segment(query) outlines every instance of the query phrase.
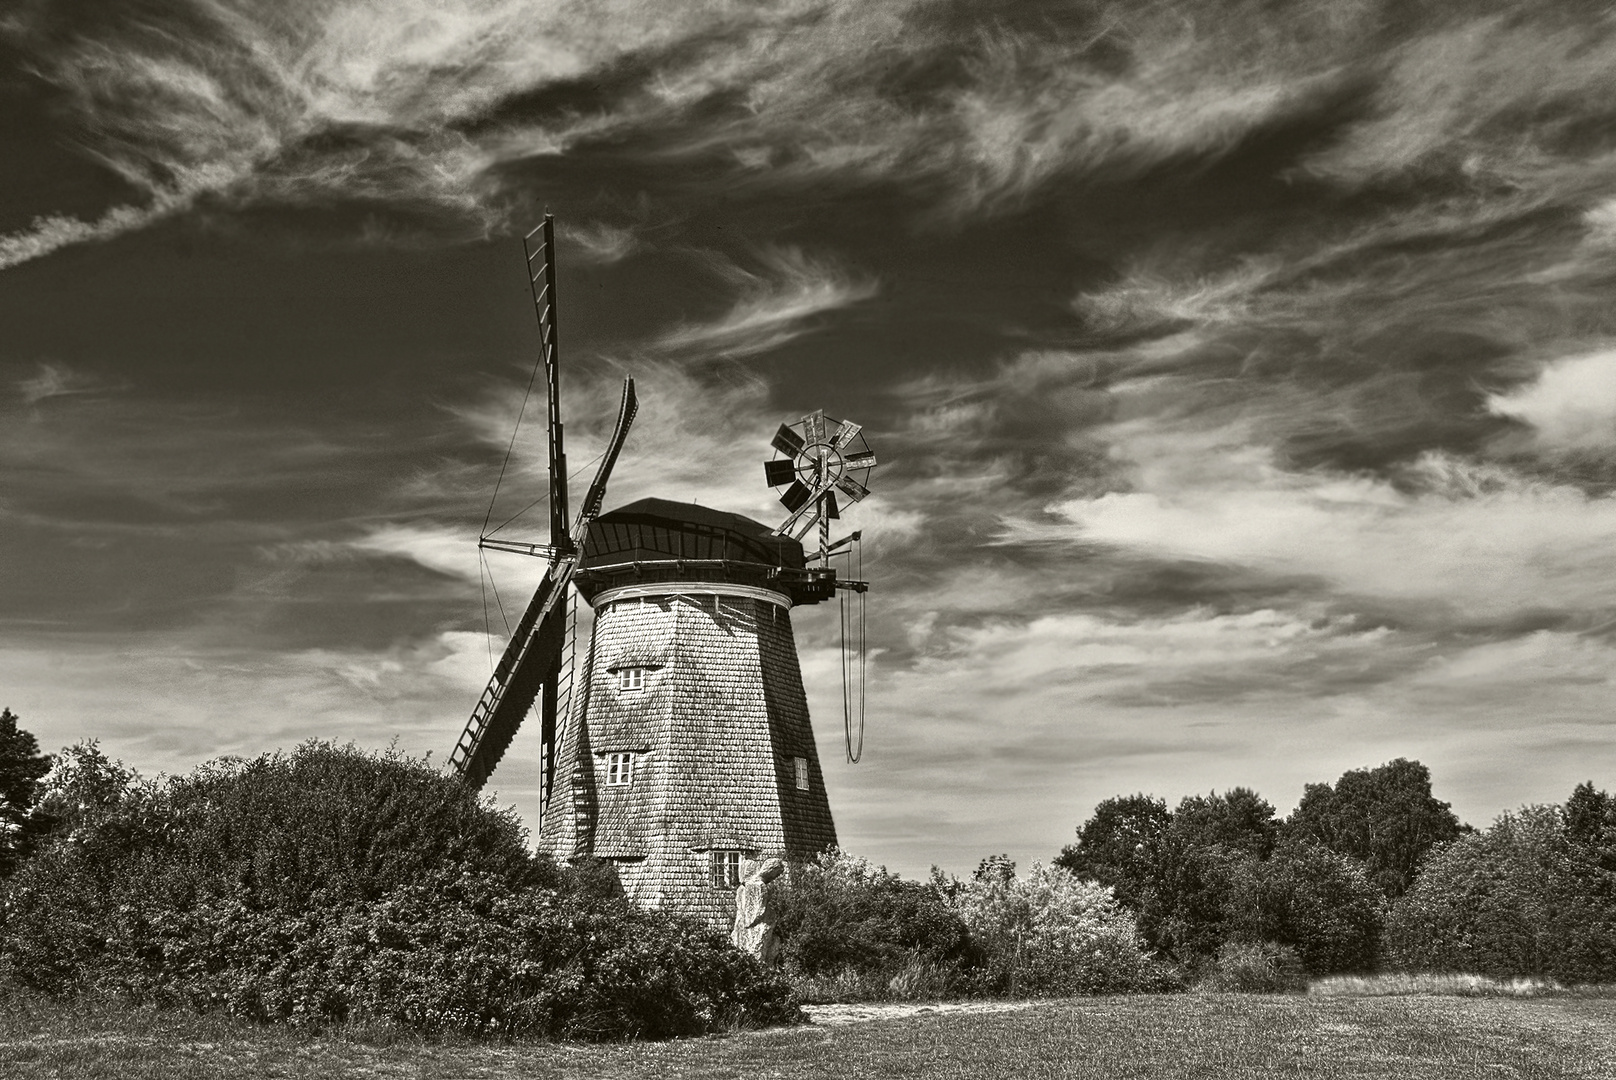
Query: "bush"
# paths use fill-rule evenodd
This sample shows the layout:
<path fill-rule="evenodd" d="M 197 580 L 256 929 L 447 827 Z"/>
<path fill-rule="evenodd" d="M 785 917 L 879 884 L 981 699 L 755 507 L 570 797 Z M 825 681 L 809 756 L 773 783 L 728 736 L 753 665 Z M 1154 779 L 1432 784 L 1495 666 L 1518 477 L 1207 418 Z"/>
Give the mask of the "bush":
<path fill-rule="evenodd" d="M 1247 993 L 1278 993 L 1303 991 L 1307 989 L 1308 979 L 1296 951 L 1288 946 L 1273 942 L 1229 942 L 1219 948 L 1215 958 L 1205 969 L 1197 985 L 1198 990 Z"/>
<path fill-rule="evenodd" d="M 418 1032 L 609 1038 L 687 1034 L 746 1024 L 782 1022 L 800 1016 L 785 984 L 700 925 L 639 909 L 529 853 L 514 817 L 483 805 L 463 785 L 403 758 L 310 743 L 292 754 L 210 765 L 164 786 L 125 785 L 121 797 L 88 808 L 0 892 L 0 978 L 50 994 L 105 993 L 148 1004 L 224 1011 L 253 1020 L 315 1025 L 346 1020 L 402 1026 Z"/>
<path fill-rule="evenodd" d="M 975 959 L 966 925 L 935 889 L 917 882 L 907 881 L 858 857 L 834 849 L 810 863 L 798 864 L 767 887 L 779 918 L 776 925 L 783 968 L 814 996 L 872 998 L 938 995 L 961 986 Z"/>
<path fill-rule="evenodd" d="M 1485 833 L 1464 836 L 1438 851 L 1428 861 L 1410 889 L 1391 909 L 1385 933 L 1386 955 L 1393 966 L 1408 971 L 1464 972 L 1503 978 L 1531 975 L 1546 976 L 1567 984 L 1616 982 L 1616 875 L 1602 866 L 1599 851 L 1568 834 L 1565 814 L 1559 807 L 1539 806 L 1504 815 Z"/>
<path fill-rule="evenodd" d="M 1109 888 L 1081 880 L 1065 868 L 1035 865 L 1025 878 L 984 875 L 961 885 L 954 903 L 986 960 L 976 975 L 978 987 L 988 993 L 1023 994 L 1091 994 L 1163 989 L 1172 977 L 1146 953 L 1133 915 L 1120 906 Z"/>

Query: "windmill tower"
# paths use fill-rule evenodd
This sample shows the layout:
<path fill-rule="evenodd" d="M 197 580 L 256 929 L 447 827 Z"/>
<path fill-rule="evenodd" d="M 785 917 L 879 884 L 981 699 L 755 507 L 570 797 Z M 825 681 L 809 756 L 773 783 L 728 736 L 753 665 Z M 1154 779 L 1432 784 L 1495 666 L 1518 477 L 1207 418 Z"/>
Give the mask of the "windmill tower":
<path fill-rule="evenodd" d="M 857 502 L 874 461 L 858 425 L 814 414 L 777 432 L 766 479 L 781 488 L 788 515 L 777 528 L 712 508 L 651 497 L 599 514 L 605 480 L 634 414 L 630 381 L 614 439 L 572 531 L 544 546 L 485 542 L 486 546 L 546 555 L 552 563 L 456 749 L 452 763 L 471 784 L 483 783 L 530 707 L 539 704 L 544 758 L 538 847 L 565 863 L 599 858 L 612 864 L 627 896 L 639 904 L 698 917 L 725 931 L 734 918 L 735 886 L 752 860 L 810 858 L 837 841 L 806 701 L 790 618 L 791 608 L 864 592 L 867 583 L 838 577 L 830 558 L 858 538 L 829 543 L 830 521 L 839 515 L 837 495 Z M 554 365 L 553 306 L 540 303 L 551 392 L 552 530 L 564 519 L 566 494 Z M 595 611 L 592 636 L 572 694 L 563 594 L 569 583 Z M 806 553 L 801 539 L 819 524 L 819 550 Z M 537 280 L 553 285 L 553 270 L 535 274 L 536 300 L 546 295 Z"/>

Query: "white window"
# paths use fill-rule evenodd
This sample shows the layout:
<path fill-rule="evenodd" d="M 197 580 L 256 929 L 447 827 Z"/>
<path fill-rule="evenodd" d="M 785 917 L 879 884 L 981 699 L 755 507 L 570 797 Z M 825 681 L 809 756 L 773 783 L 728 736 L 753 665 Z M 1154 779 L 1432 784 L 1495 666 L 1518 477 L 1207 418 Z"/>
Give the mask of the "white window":
<path fill-rule="evenodd" d="M 720 851 L 716 850 L 709 853 L 711 882 L 715 888 L 736 888 L 742 880 L 740 870 L 742 853 L 737 850 Z"/>
<path fill-rule="evenodd" d="M 618 687 L 620 691 L 639 691 L 644 689 L 646 668 L 642 667 L 626 667 L 618 670 Z"/>
<path fill-rule="evenodd" d="M 608 754 L 607 775 L 607 786 L 622 786 L 629 785 L 632 780 L 634 757 L 633 752 L 616 752 Z"/>
<path fill-rule="evenodd" d="M 806 791 L 810 789 L 809 763 L 805 757 L 793 757 L 795 773 L 795 785 L 798 790 Z"/>

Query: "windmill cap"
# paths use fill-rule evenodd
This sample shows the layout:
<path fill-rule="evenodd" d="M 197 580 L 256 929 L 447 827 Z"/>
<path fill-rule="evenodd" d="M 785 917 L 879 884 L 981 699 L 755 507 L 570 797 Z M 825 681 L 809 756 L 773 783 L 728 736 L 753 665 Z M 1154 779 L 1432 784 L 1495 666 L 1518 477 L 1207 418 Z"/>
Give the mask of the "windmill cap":
<path fill-rule="evenodd" d="M 700 505 L 647 497 L 596 517 L 590 525 L 575 580 L 588 600 L 603 589 L 633 581 L 721 581 L 767 587 L 791 596 L 794 602 L 814 602 L 821 597 L 808 595 L 798 584 L 784 584 L 778 571 L 803 571 L 806 562 L 800 541 L 774 534 L 768 526 L 747 517 Z M 801 574 L 787 574 L 794 582 Z"/>

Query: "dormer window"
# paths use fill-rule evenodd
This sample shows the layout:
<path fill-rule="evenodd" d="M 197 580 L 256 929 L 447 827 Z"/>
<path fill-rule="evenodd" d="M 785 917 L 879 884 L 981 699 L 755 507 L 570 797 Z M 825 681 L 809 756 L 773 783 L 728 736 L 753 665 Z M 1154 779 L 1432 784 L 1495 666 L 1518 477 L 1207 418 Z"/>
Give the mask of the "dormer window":
<path fill-rule="evenodd" d="M 618 687 L 619 691 L 640 691 L 644 689 L 646 668 L 641 666 L 622 667 L 617 671 Z"/>
<path fill-rule="evenodd" d="M 632 781 L 634 759 L 635 755 L 631 752 L 613 752 L 608 755 L 606 782 L 608 786 L 628 786 Z"/>

